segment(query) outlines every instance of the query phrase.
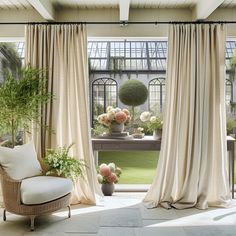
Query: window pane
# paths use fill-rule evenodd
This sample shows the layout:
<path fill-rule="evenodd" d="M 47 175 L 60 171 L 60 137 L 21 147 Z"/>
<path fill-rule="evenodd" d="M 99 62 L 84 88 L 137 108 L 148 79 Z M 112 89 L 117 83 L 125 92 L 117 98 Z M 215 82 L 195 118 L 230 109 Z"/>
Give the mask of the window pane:
<path fill-rule="evenodd" d="M 101 79 L 96 79 L 92 84 L 92 91 L 93 111 L 93 124 L 95 124 L 98 116 L 99 115 L 106 112 L 106 107 L 108 106 L 112 106 L 116 107 L 117 105 L 117 82 L 114 80 L 110 78 L 99 78 Z"/>

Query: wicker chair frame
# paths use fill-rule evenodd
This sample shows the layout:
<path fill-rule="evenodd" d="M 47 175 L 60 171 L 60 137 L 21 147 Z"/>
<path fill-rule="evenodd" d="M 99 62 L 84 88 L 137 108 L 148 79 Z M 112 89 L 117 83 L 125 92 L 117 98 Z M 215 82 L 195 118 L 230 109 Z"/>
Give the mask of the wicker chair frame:
<path fill-rule="evenodd" d="M 0 167 L 0 177 L 2 189 L 3 199 L 3 204 L 4 208 L 3 215 L 3 220 L 6 221 L 6 213 L 7 211 L 11 213 L 18 214 L 16 215 L 29 216 L 30 218 L 30 227 L 31 231 L 34 231 L 35 227 L 34 220 L 35 222 L 35 217 L 37 216 L 54 212 L 62 208 L 64 208 L 68 207 L 68 218 L 72 217 L 71 216 L 70 202 L 71 194 L 71 193 L 68 194 L 62 197 L 49 202 L 43 203 L 44 204 L 29 205 L 23 204 L 21 201 L 21 194 L 20 190 L 21 186 L 21 180 L 15 180 L 9 177 L 9 175 L 5 172 L 1 166 Z"/>

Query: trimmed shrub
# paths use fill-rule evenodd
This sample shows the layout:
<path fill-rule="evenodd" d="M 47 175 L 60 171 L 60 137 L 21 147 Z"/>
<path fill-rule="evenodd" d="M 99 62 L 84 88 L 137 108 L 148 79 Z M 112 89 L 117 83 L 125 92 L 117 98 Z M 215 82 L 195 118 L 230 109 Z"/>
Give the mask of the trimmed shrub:
<path fill-rule="evenodd" d="M 148 94 L 148 90 L 146 86 L 141 82 L 137 80 L 131 79 L 122 84 L 119 91 L 119 98 L 122 103 L 129 106 L 137 106 L 143 104 L 147 100 Z"/>

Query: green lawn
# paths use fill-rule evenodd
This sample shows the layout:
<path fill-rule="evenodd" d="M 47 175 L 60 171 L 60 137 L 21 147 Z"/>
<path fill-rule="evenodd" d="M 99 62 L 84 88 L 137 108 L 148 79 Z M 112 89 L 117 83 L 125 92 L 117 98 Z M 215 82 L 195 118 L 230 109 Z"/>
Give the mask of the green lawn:
<path fill-rule="evenodd" d="M 151 151 L 146 152 L 142 152 L 138 151 L 139 152 L 100 152 L 99 155 L 99 164 L 113 162 L 121 168 L 122 168 L 122 174 L 119 183 L 124 184 L 151 184 L 155 174 L 159 152 Z M 236 184 L 236 161 L 235 164 L 235 181 L 234 181 Z"/>
<path fill-rule="evenodd" d="M 108 163 L 113 162 L 122 169 L 122 174 L 119 183 L 122 184 L 151 184 L 155 174 L 159 152 L 153 151 L 141 151 L 135 152 L 131 151 L 133 152 L 100 152 L 99 155 L 99 164 L 104 163 Z"/>

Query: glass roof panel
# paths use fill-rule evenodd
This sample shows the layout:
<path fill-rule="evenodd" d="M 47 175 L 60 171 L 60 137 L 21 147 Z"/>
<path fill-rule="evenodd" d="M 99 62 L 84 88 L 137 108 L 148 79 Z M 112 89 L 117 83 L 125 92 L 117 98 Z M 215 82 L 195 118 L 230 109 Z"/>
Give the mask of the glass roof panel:
<path fill-rule="evenodd" d="M 118 58 L 122 59 L 122 70 L 159 70 L 166 71 L 166 65 L 168 41 L 134 41 L 124 40 L 122 41 L 88 41 L 88 56 L 90 60 L 90 66 L 91 70 L 109 70 L 112 64 L 110 61 L 114 58 Z M 230 61 L 236 48 L 236 40 L 231 39 L 226 41 L 226 50 L 225 54 L 226 58 L 226 65 L 229 69 Z M 16 48 L 22 60 L 24 60 L 25 48 L 25 42 L 19 41 L 20 42 L 15 42 Z"/>

